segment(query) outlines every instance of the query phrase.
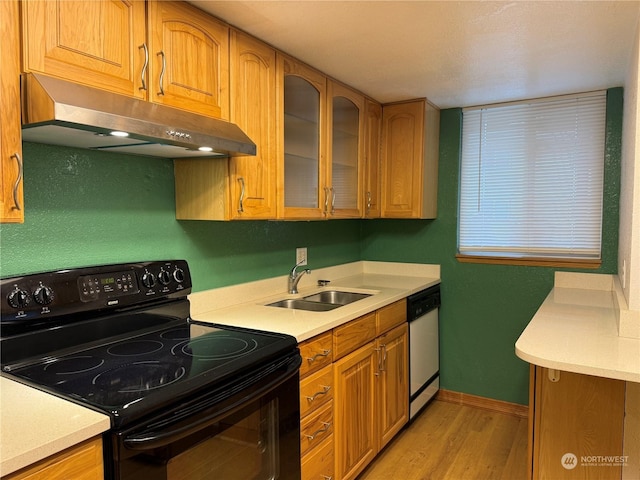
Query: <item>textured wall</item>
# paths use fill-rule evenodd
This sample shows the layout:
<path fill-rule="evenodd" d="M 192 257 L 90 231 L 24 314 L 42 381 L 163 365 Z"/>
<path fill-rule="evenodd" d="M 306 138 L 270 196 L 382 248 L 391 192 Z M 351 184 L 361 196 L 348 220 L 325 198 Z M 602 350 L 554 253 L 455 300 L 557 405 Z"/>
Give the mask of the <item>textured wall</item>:
<path fill-rule="evenodd" d="M 295 262 L 295 247 L 308 246 L 309 269 L 360 260 L 359 221 L 305 222 L 207 222 L 175 220 L 174 182 L 172 160 L 90 152 L 86 150 L 25 143 L 23 152 L 25 168 L 25 223 L 21 225 L 0 225 L 0 272 L 3 276 L 68 267 L 153 259 L 184 258 L 189 262 L 193 273 L 195 290 L 199 290 L 286 274 Z"/>
<path fill-rule="evenodd" d="M 379 220 L 364 222 L 362 255 L 364 259 L 441 264 L 443 306 L 441 310 L 441 384 L 443 388 L 522 404 L 528 404 L 528 364 L 516 357 L 514 350 L 515 342 L 551 289 L 555 268 L 460 263 L 455 259 L 457 238 L 457 198 L 462 114 L 459 108 L 441 111 L 438 219 L 425 221 Z M 603 264 L 597 272 L 616 273 L 622 98 L 622 88 L 609 90 L 607 112 L 607 139 L 603 231 Z"/>

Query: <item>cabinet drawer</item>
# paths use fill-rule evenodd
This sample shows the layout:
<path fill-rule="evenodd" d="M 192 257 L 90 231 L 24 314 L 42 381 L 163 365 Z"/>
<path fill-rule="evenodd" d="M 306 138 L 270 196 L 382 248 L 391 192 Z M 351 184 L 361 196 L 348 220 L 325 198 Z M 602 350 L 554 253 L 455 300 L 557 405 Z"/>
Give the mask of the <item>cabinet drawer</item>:
<path fill-rule="evenodd" d="M 318 371 L 324 367 L 331 364 L 333 360 L 332 347 L 333 349 L 333 341 L 332 332 L 330 331 L 312 338 L 299 344 L 300 353 L 302 358 L 302 364 L 300 368 L 300 377 L 302 378 L 311 373 Z"/>
<path fill-rule="evenodd" d="M 305 417 L 301 422 L 301 434 L 300 439 L 301 455 L 304 455 L 319 445 L 328 437 L 333 433 L 333 399 L 313 413 Z"/>
<path fill-rule="evenodd" d="M 401 300 L 380 309 L 376 312 L 376 335 L 379 335 L 389 330 L 394 327 L 407 321 L 407 312 L 406 299 Z"/>
<path fill-rule="evenodd" d="M 334 361 L 344 356 L 372 340 L 376 337 L 376 313 L 371 313 L 334 329 L 333 334 L 333 341 Z"/>
<path fill-rule="evenodd" d="M 304 456 L 301 463 L 301 480 L 325 480 L 334 478 L 334 444 L 333 435 L 330 435 L 319 447 L 312 450 L 309 454 Z"/>
<path fill-rule="evenodd" d="M 333 397 L 333 367 L 331 365 L 307 377 L 300 382 L 300 414 L 301 418 L 330 401 Z"/>

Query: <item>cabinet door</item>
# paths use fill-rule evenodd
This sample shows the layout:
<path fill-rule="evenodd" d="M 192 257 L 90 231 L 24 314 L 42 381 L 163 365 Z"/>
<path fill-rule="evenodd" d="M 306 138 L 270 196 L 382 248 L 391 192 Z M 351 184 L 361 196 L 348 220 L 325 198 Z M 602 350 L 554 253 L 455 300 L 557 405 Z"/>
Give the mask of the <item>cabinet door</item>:
<path fill-rule="evenodd" d="M 149 99 L 154 102 L 172 106 L 218 118 L 229 120 L 229 27 L 187 3 L 150 0 L 148 4 L 149 60 Z"/>
<path fill-rule="evenodd" d="M 439 110 L 423 99 L 413 101 L 383 106 L 382 175 L 382 218 L 435 218 L 437 211 L 437 178 L 439 123 Z"/>
<path fill-rule="evenodd" d="M 616 456 L 620 458 L 623 454 L 623 433 L 625 386 L 624 381 L 560 371 L 550 371 L 545 368 L 535 367 L 535 383 L 533 433 L 533 479 L 620 479 L 622 470 L 620 465 L 600 465 L 606 461 L 598 461 L 597 457 Z"/>
<path fill-rule="evenodd" d="M 408 396 L 409 389 L 408 384 L 408 324 L 405 323 L 377 338 L 376 345 L 379 356 L 378 397 L 377 408 L 378 418 L 377 422 L 379 429 L 378 437 L 379 441 L 378 450 L 382 449 L 402 428 L 408 420 L 409 401 Z"/>
<path fill-rule="evenodd" d="M 144 51 L 145 37 L 145 1 L 108 0 L 76 1 L 31 0 L 22 2 L 23 16 L 23 50 L 25 71 L 35 71 L 119 93 L 146 99 L 142 77 L 145 55 Z"/>
<path fill-rule="evenodd" d="M 2 39 L 0 46 L 0 102 L 2 106 L 0 112 L 0 198 L 1 222 L 23 223 L 24 219 L 22 177 L 22 153 L 20 113 L 19 13 L 17 0 L 0 2 L 0 18 L 2 22 Z"/>
<path fill-rule="evenodd" d="M 376 455 L 376 421 L 375 408 L 376 394 L 375 375 L 377 371 L 377 357 L 374 342 L 370 342 L 334 364 L 335 391 L 334 406 L 335 429 L 334 433 L 336 466 L 335 471 L 337 480 L 347 480 L 354 479 Z"/>
<path fill-rule="evenodd" d="M 381 182 L 380 148 L 382 125 L 382 106 L 375 102 L 366 99 L 365 112 L 364 149 L 364 168 L 365 172 L 364 189 L 364 218 L 379 218 L 381 214 L 380 196 Z"/>
<path fill-rule="evenodd" d="M 275 151 L 276 91 L 276 51 L 257 40 L 242 33 L 233 31 L 231 35 L 231 121 L 239 126 L 257 145 L 257 156 L 239 156 L 230 159 L 231 219 L 276 219 L 276 169 L 277 161 Z"/>
<path fill-rule="evenodd" d="M 329 100 L 328 109 L 328 147 L 329 159 L 327 167 L 327 184 L 330 196 L 327 215 L 330 218 L 358 218 L 362 216 L 362 198 L 364 139 L 364 96 L 336 82 L 328 82 L 328 96 Z"/>
<path fill-rule="evenodd" d="M 325 184 L 326 175 L 325 156 L 326 142 L 326 77 L 314 70 L 284 55 L 278 55 L 278 77 L 279 111 L 278 132 L 280 152 L 279 156 L 282 167 L 279 179 L 278 194 L 280 206 L 279 216 L 292 219 L 323 219 L 330 199 L 328 188 Z"/>

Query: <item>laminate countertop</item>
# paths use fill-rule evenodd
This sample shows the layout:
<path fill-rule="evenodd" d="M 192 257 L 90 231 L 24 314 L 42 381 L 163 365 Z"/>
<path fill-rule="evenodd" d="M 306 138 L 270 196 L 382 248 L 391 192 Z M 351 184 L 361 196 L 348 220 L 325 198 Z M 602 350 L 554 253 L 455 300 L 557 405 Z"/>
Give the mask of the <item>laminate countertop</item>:
<path fill-rule="evenodd" d="M 286 276 L 194 293 L 190 296 L 192 317 L 199 320 L 290 334 L 301 341 L 384 306 L 440 282 L 440 268 L 436 265 L 409 264 L 380 262 L 357 262 L 349 264 L 315 270 L 301 278 L 298 296 L 286 294 L 287 280 Z M 110 429 L 110 417 L 2 376 L 0 380 L 0 475 L 7 475 Z M 320 278 L 332 281 L 324 290 L 334 288 L 371 293 L 371 297 L 328 312 L 310 312 L 266 306 L 264 305 L 278 299 L 304 296 L 319 290 L 316 283 Z"/>
<path fill-rule="evenodd" d="M 619 327 L 623 313 L 617 300 L 614 278 L 610 275 L 584 274 L 557 272 L 554 287 L 515 344 L 516 355 L 529 363 L 547 368 L 634 382 L 640 382 L 640 338 L 619 335 Z"/>

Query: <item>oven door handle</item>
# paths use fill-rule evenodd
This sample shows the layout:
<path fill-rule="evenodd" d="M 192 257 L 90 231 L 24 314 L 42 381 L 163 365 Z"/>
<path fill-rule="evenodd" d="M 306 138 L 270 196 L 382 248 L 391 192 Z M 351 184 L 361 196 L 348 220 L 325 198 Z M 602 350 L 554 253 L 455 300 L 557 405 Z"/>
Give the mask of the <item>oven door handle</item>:
<path fill-rule="evenodd" d="M 157 429 L 152 427 L 147 430 L 124 437 L 122 441 L 127 449 L 139 451 L 152 449 L 169 445 L 211 425 L 258 399 L 286 382 L 298 374 L 301 361 L 301 357 L 297 355 L 287 359 L 286 371 L 278 374 L 274 379 L 272 374 L 267 382 L 254 390 L 247 396 L 243 396 L 236 401 L 220 409 L 216 409 L 211 413 L 202 416 L 194 414 L 195 420 L 185 425 Z"/>

